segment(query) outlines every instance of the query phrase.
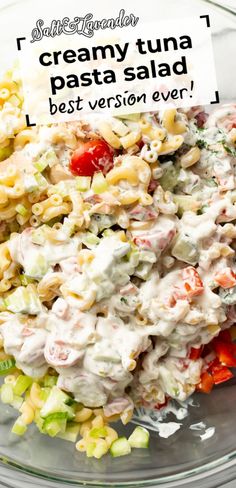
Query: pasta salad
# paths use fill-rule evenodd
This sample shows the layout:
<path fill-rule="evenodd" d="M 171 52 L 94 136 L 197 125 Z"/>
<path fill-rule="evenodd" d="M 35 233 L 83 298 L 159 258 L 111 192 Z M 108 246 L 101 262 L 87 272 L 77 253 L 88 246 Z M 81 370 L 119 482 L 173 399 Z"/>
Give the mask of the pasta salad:
<path fill-rule="evenodd" d="M 236 211 L 236 105 L 222 105 L 210 114 L 200 107 L 176 110 L 172 108 L 155 113 L 135 114 L 107 118 L 88 116 L 86 120 L 28 128 L 22 112 L 23 97 L 20 81 L 13 72 L 8 72 L 0 86 L 0 371 L 4 378 L 0 393 L 2 402 L 11 405 L 21 413 L 13 426 L 12 432 L 22 436 L 33 421 L 41 433 L 76 442 L 76 448 L 91 457 L 100 458 L 109 451 L 114 456 L 129 454 L 132 448 L 148 447 L 149 432 L 138 426 L 129 438 L 120 438 L 111 423 L 120 420 L 126 425 L 132 418 L 134 408 L 161 409 L 172 399 L 184 401 L 197 390 L 207 393 L 215 386 L 233 377 L 231 367 L 236 366 L 236 347 L 233 342 L 236 313 L 236 267 L 235 263 Z"/>

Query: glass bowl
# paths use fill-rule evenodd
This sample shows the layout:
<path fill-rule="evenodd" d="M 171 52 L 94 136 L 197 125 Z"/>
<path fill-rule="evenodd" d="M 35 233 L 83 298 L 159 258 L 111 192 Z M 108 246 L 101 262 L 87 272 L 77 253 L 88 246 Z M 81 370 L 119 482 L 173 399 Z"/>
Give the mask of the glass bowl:
<path fill-rule="evenodd" d="M 224 386 L 216 388 L 210 395 L 194 395 L 194 406 L 189 406 L 189 415 L 179 422 L 183 425 L 176 433 L 167 439 L 159 437 L 156 431 L 151 431 L 150 449 L 144 450 L 134 450 L 130 456 L 113 459 L 106 455 L 102 460 L 88 459 L 82 454 L 76 452 L 73 444 L 56 439 L 52 439 L 41 435 L 32 427 L 23 438 L 18 438 L 10 433 L 15 416 L 14 410 L 4 405 L 0 404 L 0 486 L 19 488 L 29 486 L 61 487 L 70 485 L 85 486 L 133 487 L 142 486 L 171 487 L 196 486 L 200 483 L 203 488 L 214 488 L 236 478 L 236 426 L 234 415 L 236 400 L 236 382 L 233 380 Z M 220 97 L 221 102 L 236 100 L 236 84 L 234 79 L 236 71 L 236 59 L 234 53 L 236 33 L 236 15 L 233 9 L 234 0 L 222 1 L 186 0 L 149 0 L 145 4 L 145 9 L 155 9 L 155 18 L 175 18 L 209 14 L 213 33 L 213 44 Z M 91 11 L 101 16 L 99 9 L 100 3 L 93 0 L 88 1 L 85 8 L 74 0 L 50 2 L 43 0 L 39 3 L 32 0 L 7 1 L 1 0 L 0 15 L 0 48 L 1 70 L 10 66 L 16 55 L 16 37 L 23 37 L 29 25 L 33 26 L 38 18 L 51 18 L 55 17 L 60 18 L 68 14 L 68 8 L 74 10 L 74 15 Z M 215 427 L 215 433 L 204 440 L 201 436 L 204 431 L 190 429 L 190 425 L 205 423 L 206 429 Z M 125 5 L 126 11 L 134 11 L 137 16 L 144 8 L 133 0 L 129 0 Z M 107 0 L 102 1 L 107 14 L 118 10 Z M 167 421 L 177 421 L 171 413 Z M 130 425 L 126 428 L 126 433 L 132 430 L 134 426 Z"/>

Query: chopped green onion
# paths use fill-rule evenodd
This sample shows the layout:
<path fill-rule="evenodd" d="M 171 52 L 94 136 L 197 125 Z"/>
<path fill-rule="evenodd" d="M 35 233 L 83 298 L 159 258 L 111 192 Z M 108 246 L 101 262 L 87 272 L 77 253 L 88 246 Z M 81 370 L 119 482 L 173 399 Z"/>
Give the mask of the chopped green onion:
<path fill-rule="evenodd" d="M 21 395 L 32 385 L 33 381 L 29 376 L 23 375 L 19 375 L 17 378 L 15 383 L 13 387 L 13 391 L 15 395 Z"/>
<path fill-rule="evenodd" d="M 3 384 L 1 388 L 1 399 L 2 403 L 7 404 L 11 404 L 14 398 L 14 396 L 13 389 L 11 384 Z"/>
<path fill-rule="evenodd" d="M 19 417 L 14 424 L 12 429 L 11 432 L 15 434 L 20 436 L 24 435 L 27 429 L 27 427 L 23 422 L 21 418 L 22 417 Z"/>
<path fill-rule="evenodd" d="M 128 439 L 128 443 L 129 443 L 131 447 L 136 448 L 148 448 L 150 435 L 147 429 L 144 428 L 140 426 L 139 426 L 135 428 L 135 429 Z"/>
<path fill-rule="evenodd" d="M 111 455 L 114 457 L 118 457 L 130 454 L 131 452 L 131 447 L 128 441 L 125 437 L 120 437 L 112 443 L 110 450 Z"/>
<path fill-rule="evenodd" d="M 15 366 L 15 359 L 11 358 L 5 360 L 1 361 L 0 362 L 0 375 L 5 375 L 9 374 L 9 373 Z"/>
<path fill-rule="evenodd" d="M 91 181 L 91 177 L 85 176 L 77 176 L 76 179 L 76 189 L 79 191 L 84 192 L 89 190 L 90 189 Z"/>
<path fill-rule="evenodd" d="M 108 186 L 107 182 L 102 172 L 100 172 L 94 174 L 92 183 L 91 188 L 95 194 L 100 194 L 108 190 Z"/>

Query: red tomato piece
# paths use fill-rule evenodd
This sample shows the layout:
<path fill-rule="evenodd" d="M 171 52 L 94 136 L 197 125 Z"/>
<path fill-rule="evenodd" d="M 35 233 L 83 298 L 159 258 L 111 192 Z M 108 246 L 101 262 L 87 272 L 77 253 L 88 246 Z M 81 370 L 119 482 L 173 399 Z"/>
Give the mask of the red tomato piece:
<path fill-rule="evenodd" d="M 94 139 L 81 144 L 74 152 L 71 159 L 70 164 L 70 171 L 76 175 L 83 176 L 93 176 L 95 172 L 101 172 L 105 175 L 113 166 L 113 162 L 114 152 L 112 148 L 103 140 L 99 139 Z"/>
<path fill-rule="evenodd" d="M 214 385 L 214 381 L 212 375 L 207 372 L 203 372 L 201 376 L 200 383 L 199 383 L 196 388 L 198 392 L 199 391 L 206 393 L 210 393 Z"/>
<path fill-rule="evenodd" d="M 189 359 L 194 360 L 196 360 L 200 358 L 203 350 L 203 346 L 199 347 L 201 348 L 196 348 L 192 347 L 190 351 L 189 358 Z"/>
<path fill-rule="evenodd" d="M 222 271 L 217 273 L 214 278 L 214 281 L 222 287 L 227 289 L 232 287 L 236 285 L 236 274 L 230 269 L 232 268 L 227 267 Z"/>
<path fill-rule="evenodd" d="M 229 380 L 234 376 L 231 370 L 225 366 L 220 365 L 212 366 L 211 371 L 212 375 L 215 385 L 219 385 L 219 384 Z"/>

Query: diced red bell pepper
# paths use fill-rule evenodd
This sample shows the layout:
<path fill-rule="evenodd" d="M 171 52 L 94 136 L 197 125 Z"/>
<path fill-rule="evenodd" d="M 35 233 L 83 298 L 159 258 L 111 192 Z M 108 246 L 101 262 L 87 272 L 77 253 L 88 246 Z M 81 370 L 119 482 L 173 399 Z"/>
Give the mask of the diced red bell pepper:
<path fill-rule="evenodd" d="M 196 269 L 192 266 L 189 266 L 181 270 L 181 276 L 183 283 L 183 288 L 182 297 L 191 298 L 201 295 L 204 290 L 203 282 L 202 281 Z M 181 290 L 179 296 L 180 298 L 181 296 Z M 176 295 L 177 297 L 178 293 L 178 291 Z"/>
<path fill-rule="evenodd" d="M 214 345 L 214 349 L 219 360 L 221 364 L 230 367 L 236 367 L 235 346 L 234 344 L 221 341 L 215 341 Z"/>
<path fill-rule="evenodd" d="M 201 376 L 201 378 L 200 383 L 199 383 L 196 388 L 198 392 L 199 391 L 206 393 L 210 393 L 214 385 L 214 380 L 212 376 L 207 372 L 203 372 Z"/>
<path fill-rule="evenodd" d="M 211 368 L 211 372 L 214 382 L 216 385 L 220 384 L 229 380 L 233 377 L 233 374 L 228 367 L 221 365 L 216 365 Z"/>
<path fill-rule="evenodd" d="M 194 360 L 196 360 L 200 358 L 203 350 L 203 346 L 199 347 L 201 348 L 196 348 L 192 347 L 189 354 L 189 359 Z"/>
<path fill-rule="evenodd" d="M 231 268 L 228 267 L 223 270 L 224 271 L 219 272 L 214 276 L 214 280 L 217 284 L 226 289 L 233 287 L 236 285 L 236 275 Z"/>

